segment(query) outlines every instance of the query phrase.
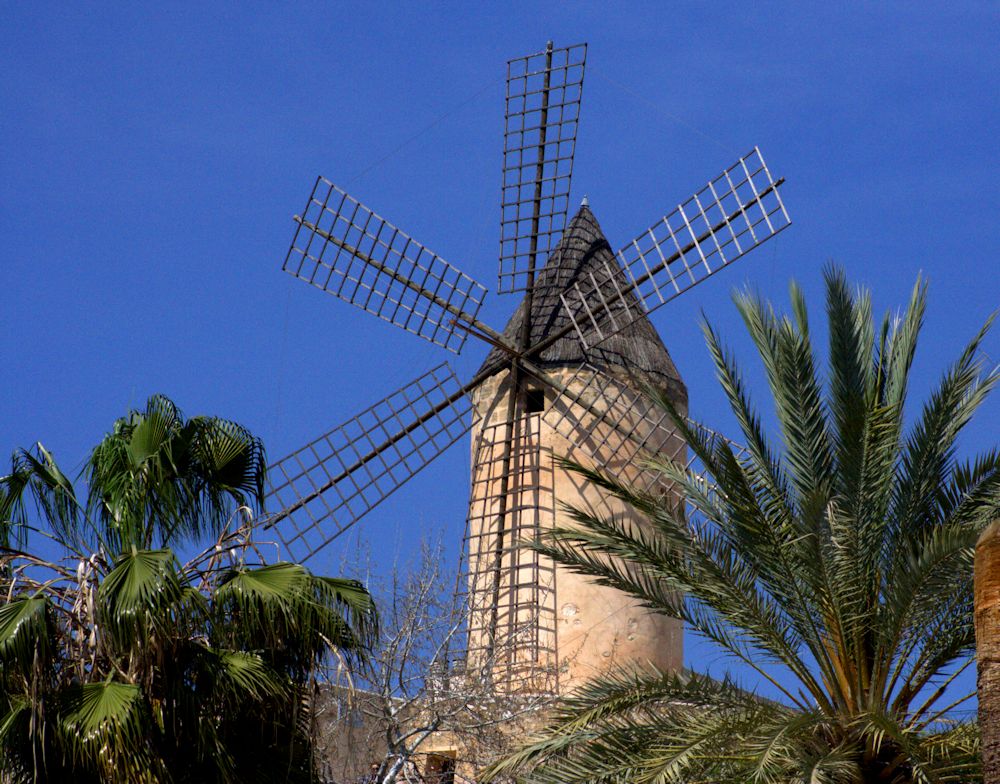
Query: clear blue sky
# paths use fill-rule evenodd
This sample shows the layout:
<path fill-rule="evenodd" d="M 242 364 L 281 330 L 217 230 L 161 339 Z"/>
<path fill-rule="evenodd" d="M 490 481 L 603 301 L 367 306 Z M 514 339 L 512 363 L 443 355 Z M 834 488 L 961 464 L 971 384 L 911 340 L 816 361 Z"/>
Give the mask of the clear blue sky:
<path fill-rule="evenodd" d="M 757 143 L 776 173 L 788 178 L 784 199 L 795 223 L 784 234 L 653 317 L 689 387 L 693 415 L 724 430 L 731 427 L 696 325 L 702 308 L 746 357 L 728 293 L 746 281 L 783 303 L 789 278 L 800 280 L 822 319 L 820 266 L 832 257 L 856 280 L 871 285 L 880 308 L 903 304 L 919 270 L 931 277 L 931 301 L 913 391 L 917 400 L 999 302 L 1000 11 L 987 3 L 811 4 L 416 4 L 172 5 L 136 3 L 127 6 L 7 5 L 0 14 L 0 255 L 4 383 L 0 397 L 0 451 L 42 440 L 67 468 L 76 468 L 115 417 L 161 390 L 191 413 L 216 413 L 241 421 L 264 438 L 272 457 L 279 457 L 450 355 L 279 272 L 297 213 L 317 173 L 326 175 L 448 260 L 494 289 L 497 253 L 505 59 L 543 49 L 545 42 L 590 44 L 573 198 L 587 195 L 613 246 L 623 244 Z M 421 531 L 442 530 L 457 554 L 467 494 L 467 449 L 457 447 L 363 523 L 362 534 L 404 555 Z M 1000 400 L 993 400 L 963 448 L 981 449 L 997 441 Z M 485 320 L 501 327 L 517 303 L 514 297 L 489 295 Z M 455 365 L 466 374 L 480 363 L 486 349 L 470 343 Z M 693 664 L 704 664 L 704 649 L 691 646 Z M 989 351 L 1000 359 L 1000 336 L 993 335 Z"/>

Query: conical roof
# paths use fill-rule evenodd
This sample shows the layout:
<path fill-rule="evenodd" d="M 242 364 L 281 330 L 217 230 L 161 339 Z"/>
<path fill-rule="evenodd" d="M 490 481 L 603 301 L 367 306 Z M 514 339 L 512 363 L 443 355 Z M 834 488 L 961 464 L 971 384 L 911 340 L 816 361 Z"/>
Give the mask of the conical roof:
<path fill-rule="evenodd" d="M 570 324 L 570 318 L 559 296 L 567 287 L 604 263 L 617 264 L 608 242 L 591 210 L 584 204 L 570 222 L 561 239 L 536 277 L 530 316 L 530 345 L 536 344 Z M 577 367 L 585 361 L 605 370 L 621 369 L 655 386 L 667 388 L 686 402 L 686 390 L 668 352 L 659 335 L 647 318 L 643 317 L 597 347 L 585 349 L 574 330 L 552 344 L 531 360 L 542 368 Z M 523 300 L 503 331 L 504 336 L 516 344 L 519 339 L 528 301 Z M 481 371 L 498 372 L 509 367 L 510 361 L 502 350 L 494 347 L 483 362 Z"/>

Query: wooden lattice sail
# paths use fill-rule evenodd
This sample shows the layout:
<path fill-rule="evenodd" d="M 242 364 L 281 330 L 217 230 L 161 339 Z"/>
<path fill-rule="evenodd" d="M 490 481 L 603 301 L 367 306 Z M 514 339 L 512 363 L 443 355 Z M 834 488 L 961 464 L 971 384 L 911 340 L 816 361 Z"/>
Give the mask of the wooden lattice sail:
<path fill-rule="evenodd" d="M 523 293 L 523 302 L 502 332 L 479 320 L 487 288 L 324 177 L 316 178 L 282 267 L 294 277 L 455 354 L 461 352 L 470 334 L 492 347 L 479 372 L 463 382 L 447 364 L 436 367 L 271 465 L 268 510 L 260 523 L 284 544 L 285 556 L 313 565 L 337 538 L 471 430 L 473 449 L 472 490 L 463 569 L 469 609 L 468 648 L 460 658 L 507 690 L 558 690 L 583 674 L 628 658 L 648 658 L 667 667 L 680 667 L 680 631 L 676 623 L 646 619 L 617 598 L 566 576 L 518 544 L 561 522 L 560 502 L 595 504 L 617 514 L 628 514 L 584 487 L 554 459 L 562 454 L 627 476 L 637 483 L 658 481 L 640 467 L 643 457 L 654 452 L 684 462 L 683 445 L 643 393 L 650 383 L 665 390 L 679 408 L 686 407 L 685 387 L 647 315 L 781 232 L 791 223 L 778 191 L 785 180 L 774 177 L 756 146 L 615 253 L 586 205 L 567 223 L 587 49 L 585 44 L 556 48 L 550 42 L 544 50 L 508 62 L 500 220 L 499 291 Z"/>

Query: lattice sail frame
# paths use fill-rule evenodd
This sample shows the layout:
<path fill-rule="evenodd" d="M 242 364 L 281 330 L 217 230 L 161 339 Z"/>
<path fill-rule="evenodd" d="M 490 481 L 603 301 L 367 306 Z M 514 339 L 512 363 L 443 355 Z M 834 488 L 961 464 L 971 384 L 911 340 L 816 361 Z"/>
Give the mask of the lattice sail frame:
<path fill-rule="evenodd" d="M 543 413 L 543 421 L 572 445 L 583 444 L 566 456 L 619 476 L 624 475 L 632 484 L 665 493 L 677 490 L 660 472 L 646 463 L 653 457 L 660 463 L 671 462 L 704 477 L 705 472 L 696 457 L 688 453 L 686 444 L 677 432 L 668 414 L 637 389 L 638 384 L 608 374 L 588 363 L 582 363 L 563 384 L 570 393 L 561 396 Z M 744 447 L 705 427 L 691 422 L 710 438 L 724 440 L 739 458 L 747 454 Z M 592 406 L 585 421 L 579 421 L 580 408 Z M 581 431 L 586 431 L 586 438 L 580 438 Z"/>
<path fill-rule="evenodd" d="M 507 67 L 500 249 L 498 287 L 500 293 L 525 290 L 530 282 L 532 267 L 540 269 L 565 228 L 568 209 L 587 49 L 586 43 L 558 49 L 552 49 L 508 61 Z"/>
<path fill-rule="evenodd" d="M 673 462 L 698 476 L 705 473 L 676 430 L 670 417 L 643 392 L 634 380 L 619 378 L 585 362 L 559 381 L 562 389 L 541 413 L 522 415 L 513 422 L 503 542 L 499 542 L 497 522 L 501 512 L 501 485 L 507 423 L 500 420 L 484 427 L 474 442 L 469 508 L 459 586 L 469 616 L 466 651 L 453 651 L 458 660 L 467 661 L 473 674 L 484 668 L 496 687 L 515 692 L 558 693 L 560 667 L 557 622 L 557 574 L 554 562 L 533 550 L 517 546 L 517 542 L 533 541 L 556 524 L 557 496 L 554 458 L 566 456 L 619 477 L 650 492 L 677 498 L 677 488 L 646 461 Z M 606 501 L 591 495 L 585 502 L 597 512 L 615 513 Z M 555 431 L 567 452 L 555 455 L 546 430 Z M 725 438 L 739 458 L 746 450 Z M 713 439 L 722 437 L 702 428 Z M 496 614 L 491 614 L 496 593 Z"/>
<path fill-rule="evenodd" d="M 462 349 L 470 325 L 486 336 L 494 333 L 476 321 L 487 290 L 326 179 L 318 177 L 282 267 L 287 272 L 362 309 L 457 354 Z M 697 284 L 790 225 L 779 191 L 757 147 L 750 153 L 619 252 L 619 262 L 567 292 L 562 301 L 572 316 L 574 296 L 581 300 L 589 317 L 573 324 L 585 346 L 595 344 Z M 517 291 L 527 286 L 531 265 L 540 268 L 565 227 L 586 56 L 586 43 L 555 50 L 549 45 L 548 50 L 508 61 L 500 272 L 500 290 Z M 337 483 L 319 473 L 322 461 L 296 469 L 290 460 L 317 448 L 331 460 L 340 459 L 335 452 L 350 454 L 347 443 L 334 450 L 330 439 L 353 423 L 364 421 L 379 404 L 271 466 L 275 476 L 285 474 L 276 487 L 286 499 L 303 490 L 270 524 L 310 513 L 304 527 L 289 532 L 287 540 L 312 555 L 409 478 L 387 480 L 356 472 L 379 458 L 378 449 L 344 475 L 346 498 L 338 490 L 329 503 L 319 498 Z M 335 517 L 332 535 L 326 536 L 319 523 Z M 371 439 L 371 431 L 359 426 L 354 432 L 359 440 Z M 371 430 L 379 432 L 386 424 L 373 415 Z M 391 436 L 385 448 L 392 449 L 396 442 Z M 318 486 L 308 473 L 317 471 Z M 310 514 L 316 508 L 320 521 Z"/>
<path fill-rule="evenodd" d="M 774 180 L 759 150 L 755 148 L 619 251 L 616 263 L 607 262 L 584 280 L 575 282 L 561 297 L 582 342 L 589 347 L 600 343 L 719 271 L 789 226 L 791 222 L 778 190 L 783 180 Z M 573 314 L 587 314 L 579 319 Z"/>
<path fill-rule="evenodd" d="M 558 666 L 556 647 L 556 602 L 555 567 L 552 561 L 518 543 L 537 540 L 543 530 L 551 528 L 555 519 L 554 462 L 552 452 L 540 443 L 540 415 L 531 413 L 514 422 L 514 435 L 509 445 L 506 440 L 507 422 L 485 426 L 477 435 L 474 445 L 469 507 L 458 590 L 467 610 L 466 651 L 456 652 L 472 672 L 491 678 L 496 686 L 514 692 L 553 693 L 557 690 Z M 501 508 L 504 453 L 511 449 L 502 541 L 496 523 Z"/>
<path fill-rule="evenodd" d="M 297 227 L 283 266 L 283 270 L 343 300 L 450 351 L 459 354 L 468 333 L 456 327 L 455 320 L 473 323 L 488 290 L 323 177 L 318 177 L 302 216 L 296 216 Z"/>
<path fill-rule="evenodd" d="M 446 364 L 437 366 L 374 405 L 270 466 L 266 506 L 283 510 L 264 525 L 275 528 L 289 559 L 304 563 L 467 433 L 471 426 L 471 405 L 452 369 Z"/>

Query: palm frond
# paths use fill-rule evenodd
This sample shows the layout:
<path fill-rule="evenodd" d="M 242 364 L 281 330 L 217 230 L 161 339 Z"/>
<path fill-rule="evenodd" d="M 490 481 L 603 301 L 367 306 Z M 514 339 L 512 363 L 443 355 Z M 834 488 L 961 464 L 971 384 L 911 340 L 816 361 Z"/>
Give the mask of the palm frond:
<path fill-rule="evenodd" d="M 330 645 L 337 647 L 348 657 L 361 654 L 375 627 L 374 608 L 361 586 L 355 583 L 317 579 L 304 567 L 298 564 L 281 563 L 254 569 L 236 568 L 222 580 L 214 596 L 217 636 L 231 645 L 254 648 L 264 645 L 282 651 L 301 667 L 321 657 Z M 228 622 L 237 617 L 241 623 L 234 626 Z"/>
<path fill-rule="evenodd" d="M 4 712 L 0 713 L 0 768 L 13 784 L 34 784 L 37 772 L 36 753 L 39 745 L 32 731 L 35 712 L 30 697 L 12 694 L 5 701 Z"/>
<path fill-rule="evenodd" d="M 290 689 L 289 682 L 268 665 L 259 654 L 241 651 L 206 649 L 211 659 L 213 674 L 217 682 L 225 684 L 226 691 L 239 693 L 239 702 L 244 703 L 248 697 L 255 702 L 270 698 L 279 697 L 288 693 Z"/>
<path fill-rule="evenodd" d="M 377 610 L 374 599 L 360 581 L 347 578 L 338 578 L 311 574 L 313 589 L 318 605 L 342 615 L 347 619 L 347 626 L 352 632 L 351 638 L 334 642 L 344 648 L 370 648 L 378 637 L 379 623 Z"/>
<path fill-rule="evenodd" d="M 178 612 L 182 603 L 193 600 L 192 593 L 185 591 L 186 585 L 173 552 L 168 549 L 155 550 L 134 550 L 119 557 L 98 590 L 98 608 L 100 621 L 114 646 L 123 653 L 146 644 L 151 636 L 168 637 L 178 628 Z"/>
<path fill-rule="evenodd" d="M 14 544 L 23 544 L 27 516 L 24 499 L 31 478 L 30 471 L 24 459 L 18 451 L 12 456 L 10 473 L 0 478 L 0 547 L 8 547 Z"/>
<path fill-rule="evenodd" d="M 46 658 L 50 651 L 53 632 L 50 613 L 50 602 L 45 594 L 37 593 L 30 596 L 16 597 L 0 607 L 0 661 L 7 667 L 13 666 L 19 668 L 21 673 L 29 673 L 37 655 Z"/>
<path fill-rule="evenodd" d="M 40 442 L 34 446 L 34 453 L 24 449 L 20 450 L 15 458 L 29 478 L 28 484 L 38 510 L 67 545 L 73 545 L 78 541 L 83 531 L 82 527 L 86 521 L 81 512 L 81 505 L 77 499 L 73 484 L 60 469 L 52 455 Z"/>
<path fill-rule="evenodd" d="M 197 462 L 205 482 L 219 492 L 228 493 L 239 499 L 241 503 L 259 506 L 264 494 L 263 482 L 266 468 L 266 456 L 262 442 L 243 427 L 233 422 L 214 418 L 198 417 L 190 420 L 194 431 L 192 442 L 192 456 Z"/>
<path fill-rule="evenodd" d="M 237 423 L 211 417 L 195 417 L 185 422 L 182 412 L 168 398 L 158 395 L 151 397 L 143 411 L 134 411 L 116 422 L 115 427 L 93 451 L 85 471 L 90 491 L 88 511 L 103 527 L 102 533 L 120 552 L 131 546 L 146 550 L 158 543 L 163 545 L 219 535 L 238 505 L 261 505 L 266 458 L 261 442 Z"/>
<path fill-rule="evenodd" d="M 315 576 L 300 566 L 286 563 L 252 570 L 242 560 L 256 550 L 248 527 L 226 531 L 241 506 L 260 507 L 266 458 L 260 441 L 235 423 L 212 417 L 185 418 L 177 406 L 163 396 L 152 396 L 144 407 L 119 419 L 92 452 L 83 472 L 87 493 L 78 500 L 73 485 L 43 446 L 15 452 L 10 472 L 0 479 L 0 583 L 5 600 L 0 606 L 0 777 L 12 784 L 42 781 L 108 782 L 216 781 L 221 782 L 314 781 L 317 770 L 303 704 L 316 667 L 332 646 L 349 664 L 365 655 L 378 629 L 372 597 L 356 581 Z M 201 539 L 210 533 L 216 541 L 182 568 L 168 545 Z M 67 547 L 66 559 L 50 561 L 51 543 L 35 552 L 36 535 Z M 29 518 L 28 500 L 34 500 L 40 523 Z"/>
<path fill-rule="evenodd" d="M 163 772 L 147 745 L 148 737 L 149 710 L 143 699 L 142 689 L 134 684 L 109 680 L 102 682 L 85 684 L 69 688 L 64 694 L 59 719 L 61 741 L 75 764 L 88 765 L 102 772 L 108 780 L 115 778 L 150 784 L 163 780 Z"/>
<path fill-rule="evenodd" d="M 958 438 L 1000 378 L 979 360 L 988 324 L 969 342 L 911 425 L 907 421 L 906 398 L 927 299 L 927 284 L 918 278 L 903 315 L 874 319 L 870 293 L 850 287 L 842 271 L 830 265 L 825 272 L 829 346 L 825 377 L 817 362 L 804 295 L 793 283 L 787 317 L 750 291 L 736 295 L 736 305 L 763 365 L 781 439 L 771 441 L 736 360 L 710 324 L 702 325 L 716 373 L 747 448 L 739 452 L 682 416 L 665 391 L 648 391 L 705 472 L 699 475 L 666 455 L 643 463 L 670 492 L 654 493 L 593 469 L 563 464 L 636 515 L 604 518 L 588 509 L 568 508 L 568 520 L 531 545 L 558 564 L 629 595 L 654 612 L 676 618 L 769 680 L 782 696 L 781 704 L 738 693 L 732 683 L 703 690 L 704 700 L 682 695 L 682 686 L 648 673 L 605 674 L 563 699 L 543 732 L 516 754 L 490 768 L 489 776 L 514 775 L 527 782 L 755 782 L 759 784 L 978 781 L 975 725 L 947 721 L 957 701 L 948 692 L 973 653 L 972 551 L 980 531 L 1000 513 L 1000 450 L 961 463 L 956 459 Z"/>
<path fill-rule="evenodd" d="M 996 370 L 982 376 L 983 365 L 979 353 L 988 328 L 988 323 L 967 345 L 959 358 L 945 375 L 937 389 L 933 391 L 919 418 L 912 428 L 901 455 L 900 478 L 890 513 L 901 536 L 907 536 L 937 522 L 937 510 L 947 485 L 957 437 L 1000 379 Z"/>

